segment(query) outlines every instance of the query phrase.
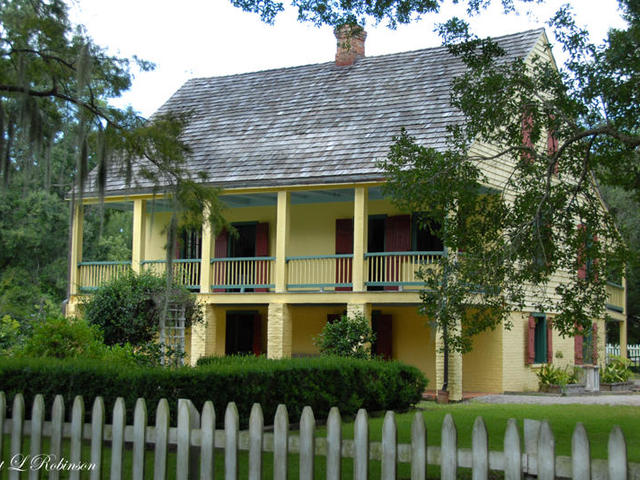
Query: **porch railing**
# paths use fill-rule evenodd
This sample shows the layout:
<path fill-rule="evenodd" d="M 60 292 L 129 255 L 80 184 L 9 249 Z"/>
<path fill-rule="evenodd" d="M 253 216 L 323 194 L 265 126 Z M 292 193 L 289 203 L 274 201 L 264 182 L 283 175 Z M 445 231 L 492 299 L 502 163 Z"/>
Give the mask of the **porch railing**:
<path fill-rule="evenodd" d="M 620 313 L 623 313 L 625 308 L 625 299 L 624 290 L 623 286 L 612 282 L 607 282 L 607 287 L 606 285 L 608 299 L 606 305 L 607 309 Z"/>
<path fill-rule="evenodd" d="M 125 273 L 131 269 L 131 261 L 88 261 L 78 263 L 78 283 L 81 291 L 92 291 L 99 287 L 101 284 L 114 279 Z"/>
<path fill-rule="evenodd" d="M 191 290 L 200 290 L 200 281 L 201 259 L 177 259 L 172 261 L 172 274 L 174 282 Z M 166 260 L 143 260 L 141 265 L 145 271 L 150 271 L 157 274 L 163 274 L 167 272 Z"/>
<path fill-rule="evenodd" d="M 387 252 L 365 253 L 365 285 L 372 287 L 405 287 L 403 286 L 414 287 L 420 286 L 424 283 L 418 276 L 418 272 L 421 267 L 431 265 L 436 263 L 439 257 L 443 255 L 443 251 L 411 251 L 407 252 Z"/>
<path fill-rule="evenodd" d="M 335 254 L 333 255 L 297 256 L 287 257 L 288 278 L 287 289 L 291 290 L 336 289 L 334 290 L 345 289 L 352 287 L 352 254 Z"/>
<path fill-rule="evenodd" d="M 275 288 L 274 275 L 274 267 L 275 257 L 236 257 L 234 258 L 217 258 L 211 259 L 212 277 L 212 283 L 211 287 L 213 291 L 228 290 L 234 290 L 243 292 L 249 289 L 257 290 L 270 289 Z"/>

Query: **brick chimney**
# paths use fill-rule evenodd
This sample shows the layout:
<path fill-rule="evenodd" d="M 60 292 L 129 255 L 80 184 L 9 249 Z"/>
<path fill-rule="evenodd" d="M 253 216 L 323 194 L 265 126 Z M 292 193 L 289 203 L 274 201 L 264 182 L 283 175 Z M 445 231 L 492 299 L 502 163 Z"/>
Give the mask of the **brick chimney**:
<path fill-rule="evenodd" d="M 335 29 L 334 33 L 337 39 L 337 50 L 335 60 L 337 66 L 346 66 L 351 65 L 361 58 L 365 56 L 365 50 L 364 45 L 367 34 L 362 27 L 355 25 L 344 25 Z"/>

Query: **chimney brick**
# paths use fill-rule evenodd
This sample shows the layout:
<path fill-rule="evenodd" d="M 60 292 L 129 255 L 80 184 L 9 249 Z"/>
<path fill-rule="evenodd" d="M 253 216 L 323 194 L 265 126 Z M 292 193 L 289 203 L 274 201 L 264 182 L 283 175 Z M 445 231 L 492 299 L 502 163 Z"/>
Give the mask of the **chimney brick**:
<path fill-rule="evenodd" d="M 337 50 L 335 60 L 337 66 L 346 66 L 351 65 L 361 58 L 365 56 L 365 42 L 367 34 L 362 27 L 355 25 L 344 25 L 335 29 L 334 33 L 337 39 Z"/>

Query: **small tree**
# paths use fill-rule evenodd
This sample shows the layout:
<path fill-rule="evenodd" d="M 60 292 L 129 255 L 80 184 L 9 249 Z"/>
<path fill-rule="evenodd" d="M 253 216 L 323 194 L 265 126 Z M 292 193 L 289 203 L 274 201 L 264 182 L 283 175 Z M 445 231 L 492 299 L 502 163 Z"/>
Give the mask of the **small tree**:
<path fill-rule="evenodd" d="M 375 336 L 366 318 L 361 313 L 356 313 L 350 318 L 346 315 L 342 315 L 338 320 L 326 324 L 322 331 L 318 336 L 314 338 L 314 343 L 319 349 L 322 355 L 333 355 L 363 359 L 367 359 L 371 358 L 371 345 L 375 340 Z"/>

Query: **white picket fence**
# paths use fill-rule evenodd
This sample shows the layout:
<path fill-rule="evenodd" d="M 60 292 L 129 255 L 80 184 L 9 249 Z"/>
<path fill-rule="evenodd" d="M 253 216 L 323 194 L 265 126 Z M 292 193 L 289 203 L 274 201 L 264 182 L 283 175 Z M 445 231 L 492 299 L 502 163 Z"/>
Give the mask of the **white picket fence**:
<path fill-rule="evenodd" d="M 218 448 L 224 451 L 224 479 L 238 479 L 239 451 L 248 451 L 248 479 L 263 479 L 262 452 L 273 452 L 273 472 L 263 476 L 278 480 L 288 479 L 288 453 L 299 453 L 299 471 L 291 477 L 313 480 L 316 456 L 326 456 L 326 479 L 341 479 L 341 458 L 353 458 L 353 479 L 360 480 L 368 479 L 371 460 L 380 460 L 381 479 L 396 479 L 398 463 L 411 463 L 411 480 L 426 479 L 426 465 L 440 465 L 442 479 L 455 480 L 459 468 L 472 468 L 474 480 L 487 479 L 489 470 L 504 471 L 506 479 L 522 479 L 524 475 L 536 475 L 542 480 L 557 478 L 626 480 L 640 478 L 640 464 L 628 463 L 625 439 L 620 427 L 612 427 L 608 443 L 609 460 L 591 460 L 588 436 L 579 422 L 572 435 L 572 457 L 556 457 L 554 437 L 548 422 L 524 421 L 524 451 L 515 419 L 508 420 L 504 440 L 504 451 L 489 451 L 487 429 L 481 417 L 476 418 L 473 429 L 471 449 L 458 448 L 456 427 L 451 415 L 446 415 L 442 426 L 440 446 L 428 446 L 423 414 L 417 411 L 411 425 L 411 444 L 398 444 L 395 414 L 390 411 L 385 414 L 382 430 L 382 442 L 369 442 L 368 412 L 360 410 L 356 416 L 353 439 L 343 439 L 341 417 L 337 408 L 332 408 L 327 419 L 327 437 L 316 437 L 316 424 L 311 407 L 305 407 L 301 415 L 298 434 L 291 435 L 287 410 L 283 404 L 277 408 L 273 424 L 273 433 L 265 433 L 262 410 L 259 404 L 254 404 L 250 416 L 248 431 L 240 431 L 238 411 L 234 403 L 228 403 L 224 418 L 224 430 L 215 430 L 216 413 L 210 400 L 199 413 L 189 400 L 179 400 L 177 427 L 169 427 L 169 403 L 163 399 L 158 403 L 155 426 L 147 426 L 147 408 L 144 399 L 139 399 L 135 405 L 133 425 L 126 425 L 125 401 L 120 397 L 114 404 L 111 425 L 106 425 L 104 400 L 98 396 L 93 403 L 90 423 L 85 423 L 85 407 L 82 397 L 76 397 L 73 404 L 70 423 L 64 423 L 64 402 L 60 395 L 54 399 L 50 421 L 45 422 L 45 405 L 42 395 L 35 396 L 30 420 L 25 420 L 25 402 L 21 393 L 14 397 L 11 418 L 6 418 L 6 402 L 4 394 L 0 392 L 0 429 L 10 436 L 9 458 L 21 454 L 32 460 L 42 453 L 42 437 L 50 437 L 50 455 L 54 461 L 62 458 L 63 439 L 70 439 L 70 456 L 65 460 L 70 480 L 80 480 L 82 470 L 88 471 L 90 480 L 102 479 L 103 472 L 103 445 L 108 442 L 111 450 L 110 480 L 118 480 L 125 477 L 140 480 L 145 477 L 145 456 L 153 445 L 154 480 L 170 478 L 181 480 L 197 478 L 208 480 L 214 478 L 214 454 Z M 167 471 L 167 459 L 170 445 L 176 448 L 176 474 Z M 124 475 L 123 460 L 125 446 L 132 450 L 132 470 Z M 47 473 L 45 469 L 28 468 L 28 480 L 36 480 Z M 9 471 L 9 480 L 20 480 L 21 472 L 8 464 L 1 466 Z M 60 469 L 48 470 L 49 480 L 59 479 Z M 90 462 L 83 464 L 83 447 L 90 449 Z M 30 452 L 22 452 L 23 439 L 30 438 Z M 0 434 L 0 456 L 3 447 Z"/>
<path fill-rule="evenodd" d="M 634 345 L 627 345 L 627 356 L 631 361 L 633 366 L 640 367 L 640 344 L 636 344 Z M 612 344 L 606 344 L 605 353 L 606 351 L 607 362 L 609 357 L 613 355 L 620 356 L 620 345 Z"/>
<path fill-rule="evenodd" d="M 629 358 L 640 358 L 640 343 L 635 345 L 627 345 L 627 353 Z M 620 356 L 620 345 L 614 344 L 606 344 L 606 352 L 607 356 L 616 355 Z"/>

